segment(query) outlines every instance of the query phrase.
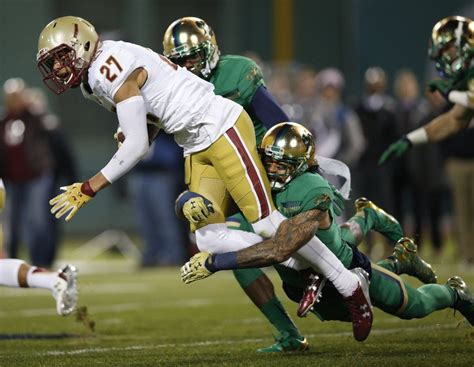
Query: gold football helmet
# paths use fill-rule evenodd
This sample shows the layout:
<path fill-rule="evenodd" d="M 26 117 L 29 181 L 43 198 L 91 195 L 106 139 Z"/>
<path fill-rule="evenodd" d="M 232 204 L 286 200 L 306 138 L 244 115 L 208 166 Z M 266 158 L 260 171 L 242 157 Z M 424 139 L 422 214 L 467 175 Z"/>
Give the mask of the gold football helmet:
<path fill-rule="evenodd" d="M 209 25 L 201 19 L 196 17 L 183 17 L 171 23 L 164 34 L 163 43 L 163 54 L 176 64 L 186 68 L 193 73 L 206 79 L 209 77 L 212 71 L 217 65 L 220 54 L 216 40 L 215 34 Z"/>
<path fill-rule="evenodd" d="M 43 80 L 47 87 L 57 94 L 59 94 L 71 87 L 77 87 L 81 82 L 82 76 L 93 60 L 99 43 L 99 37 L 94 28 L 90 23 L 81 18 L 73 16 L 64 16 L 56 19 L 50 22 L 42 31 L 39 36 L 37 57 L 38 67 L 43 77 Z"/>
<path fill-rule="evenodd" d="M 283 122 L 274 126 L 267 132 L 263 138 L 259 150 L 273 191 L 279 191 L 283 190 L 286 184 L 299 175 L 307 171 L 310 166 L 314 165 L 315 157 L 315 143 L 314 138 L 310 131 L 300 124 L 292 122 Z M 275 171 L 270 172 L 269 169 L 273 163 L 279 163 L 278 173 Z"/>
<path fill-rule="evenodd" d="M 461 16 L 449 16 L 437 22 L 433 28 L 430 40 L 429 53 L 430 58 L 436 62 L 436 67 L 443 78 L 452 78 L 456 79 L 468 70 L 472 58 L 474 54 L 474 23 L 471 19 Z"/>

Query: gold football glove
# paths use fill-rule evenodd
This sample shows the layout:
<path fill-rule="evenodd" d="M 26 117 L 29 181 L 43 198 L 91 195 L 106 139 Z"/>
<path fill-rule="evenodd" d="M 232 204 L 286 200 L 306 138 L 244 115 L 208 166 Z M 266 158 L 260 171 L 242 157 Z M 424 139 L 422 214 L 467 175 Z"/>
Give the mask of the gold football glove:
<path fill-rule="evenodd" d="M 182 210 L 183 214 L 190 223 L 196 224 L 203 221 L 213 213 L 215 212 L 210 201 L 205 198 L 201 196 L 197 196 L 190 199 L 184 203 Z"/>
<path fill-rule="evenodd" d="M 75 215 L 77 211 L 89 201 L 90 201 L 92 197 L 83 193 L 81 190 L 82 183 L 74 183 L 74 184 L 67 186 L 60 187 L 64 192 L 50 200 L 49 203 L 52 206 L 51 213 L 56 215 L 54 216 L 59 219 L 67 213 L 69 213 L 64 220 L 68 221 Z"/>
<path fill-rule="evenodd" d="M 206 268 L 205 264 L 207 260 L 211 255 L 210 253 L 206 252 L 199 252 L 192 257 L 186 264 L 181 267 L 181 280 L 186 284 L 192 283 L 192 282 L 206 278 L 213 274 L 213 273 Z"/>

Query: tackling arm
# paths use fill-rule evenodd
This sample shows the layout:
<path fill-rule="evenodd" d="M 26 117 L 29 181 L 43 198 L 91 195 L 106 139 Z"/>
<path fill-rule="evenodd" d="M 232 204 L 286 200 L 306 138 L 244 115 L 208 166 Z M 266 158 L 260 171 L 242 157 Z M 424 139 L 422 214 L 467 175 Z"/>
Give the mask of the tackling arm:
<path fill-rule="evenodd" d="M 181 269 L 181 279 L 187 284 L 207 277 L 220 270 L 227 270 L 231 269 L 263 267 L 277 264 L 286 260 L 294 253 L 311 240 L 318 228 L 325 227 L 327 221 L 331 221 L 327 210 L 312 209 L 304 212 L 281 223 L 273 239 L 268 239 L 249 247 L 239 251 L 213 255 L 205 252 L 201 252 L 193 256 Z"/>

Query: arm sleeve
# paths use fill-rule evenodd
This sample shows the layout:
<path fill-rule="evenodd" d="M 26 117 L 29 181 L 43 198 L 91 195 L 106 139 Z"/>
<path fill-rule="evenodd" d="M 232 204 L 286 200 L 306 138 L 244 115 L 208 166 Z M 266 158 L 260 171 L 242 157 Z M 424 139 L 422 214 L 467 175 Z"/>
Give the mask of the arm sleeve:
<path fill-rule="evenodd" d="M 250 108 L 258 119 L 260 121 L 268 128 L 269 128 L 278 123 L 286 121 L 289 121 L 289 117 L 287 115 L 279 105 L 271 93 L 267 90 L 265 86 L 261 85 L 256 91 L 252 99 L 250 104 Z"/>
<path fill-rule="evenodd" d="M 121 102 L 116 105 L 118 118 L 120 127 L 125 135 L 125 139 L 123 143 L 109 162 L 101 171 L 107 180 L 112 183 L 133 168 L 147 152 L 149 147 L 148 139 L 146 113 L 145 104 L 142 96 L 134 96 Z"/>

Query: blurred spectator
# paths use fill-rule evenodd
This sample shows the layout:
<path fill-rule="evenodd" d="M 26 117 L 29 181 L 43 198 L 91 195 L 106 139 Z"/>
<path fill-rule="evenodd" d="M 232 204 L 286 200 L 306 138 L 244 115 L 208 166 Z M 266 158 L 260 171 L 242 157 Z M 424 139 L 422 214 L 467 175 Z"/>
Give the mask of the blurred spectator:
<path fill-rule="evenodd" d="M 177 265 L 182 264 L 186 252 L 184 223 L 176 217 L 174 207 L 175 199 L 184 188 L 181 170 L 175 168 L 183 166 L 181 149 L 174 142 L 172 136 L 161 133 L 150 149 L 147 156 L 136 166 L 129 177 L 129 187 L 136 214 L 137 226 L 144 243 L 141 263 L 141 267 L 149 267 L 161 265 Z"/>
<path fill-rule="evenodd" d="M 52 198 L 60 193 L 59 188 L 65 184 L 78 181 L 77 170 L 77 166 L 72 147 L 70 142 L 61 126 L 59 118 L 49 111 L 47 99 L 42 89 L 37 88 L 28 88 L 26 91 L 26 96 L 28 100 L 30 112 L 37 116 L 41 119 L 43 127 L 45 131 L 50 150 L 52 154 L 52 164 L 53 182 L 48 198 Z M 55 259 L 60 239 L 60 232 L 61 222 L 57 220 L 51 213 L 48 217 L 50 221 L 50 225 L 49 229 L 52 241 L 48 244 L 44 244 L 42 255 L 44 263 L 52 265 Z"/>
<path fill-rule="evenodd" d="M 405 219 L 407 213 L 411 213 L 414 221 L 414 226 L 412 235 L 420 245 L 423 238 L 424 227 L 423 219 L 426 213 L 430 220 L 431 237 L 435 250 L 439 253 L 442 247 L 441 224 L 441 203 L 446 182 L 443 173 L 443 164 L 440 156 L 439 147 L 433 146 L 424 146 L 410 151 L 404 156 L 393 162 L 394 168 L 394 215 L 399 219 L 405 232 L 408 232 Z M 427 118 L 435 116 L 441 112 L 445 103 L 434 95 L 429 97 L 428 102 L 420 97 L 419 84 L 413 72 L 408 70 L 402 70 L 397 73 L 394 84 L 394 90 L 397 101 L 396 113 L 397 135 L 404 135 L 420 126 L 421 121 L 426 124 Z"/>
<path fill-rule="evenodd" d="M 354 181 L 353 179 L 356 196 L 365 196 L 389 212 L 393 212 L 393 204 L 391 199 L 392 191 L 392 178 L 393 170 L 391 165 L 383 166 L 378 166 L 378 158 L 385 148 L 389 144 L 396 138 L 395 107 L 395 101 L 385 93 L 387 80 L 384 70 L 379 67 L 372 67 L 367 69 L 364 75 L 365 94 L 357 105 L 355 110 L 360 120 L 364 136 L 366 143 L 365 148 L 353 173 Z M 372 240 L 368 237 L 369 252 L 371 250 Z"/>
<path fill-rule="evenodd" d="M 429 220 L 431 241 L 436 255 L 440 255 L 443 248 L 442 217 L 447 211 L 446 205 L 448 193 L 448 184 L 445 171 L 443 158 L 440 145 L 434 144 L 426 144 L 415 147 L 417 148 L 412 150 L 415 154 L 410 164 L 414 179 L 414 185 L 419 196 L 420 194 L 422 208 L 420 211 L 423 219 L 427 215 Z M 423 114 L 419 120 L 415 128 L 422 126 L 445 111 L 447 107 L 446 101 L 439 92 L 431 93 L 427 92 L 425 101 L 421 109 Z M 418 232 L 418 241 L 421 243 L 424 231 L 422 227 L 422 231 Z"/>
<path fill-rule="evenodd" d="M 474 194 L 473 186 L 474 178 L 474 128 L 471 127 L 441 142 L 442 152 L 446 159 L 446 169 L 453 196 L 454 212 L 454 223 L 456 231 L 457 242 L 459 246 L 459 258 L 464 266 L 470 270 L 474 268 Z"/>
<path fill-rule="evenodd" d="M 413 231 L 410 235 L 415 237 L 418 242 L 421 242 L 422 226 L 422 206 L 421 187 L 416 185 L 415 180 L 419 151 L 413 150 L 392 163 L 394 171 L 393 178 L 393 186 L 394 212 L 392 213 L 401 223 L 404 231 L 408 231 L 406 224 L 406 214 L 412 214 L 414 225 Z M 400 70 L 396 75 L 394 83 L 394 92 L 396 99 L 396 132 L 397 136 L 404 135 L 417 127 L 423 115 L 426 115 L 428 106 L 424 102 L 420 96 L 419 89 L 419 85 L 415 75 L 410 70 Z"/>
<path fill-rule="evenodd" d="M 3 115 L 0 119 L 0 176 L 4 179 L 7 195 L 4 219 L 5 250 L 7 257 L 17 258 L 19 245 L 22 235 L 27 244 L 32 264 L 36 266 L 48 267 L 52 265 L 45 253 L 45 249 L 50 249 L 52 245 L 51 224 L 51 216 L 48 203 L 53 185 L 53 157 L 48 140 L 47 132 L 40 117 L 29 110 L 30 102 L 26 92 L 26 85 L 22 79 L 16 78 L 7 80 L 4 84 L 4 96 L 5 110 Z"/>
<path fill-rule="evenodd" d="M 316 83 L 319 98 L 315 102 L 313 115 L 307 126 L 315 135 L 318 140 L 318 154 L 325 157 L 334 158 L 342 161 L 352 167 L 358 160 L 364 148 L 364 138 L 358 117 L 353 110 L 342 102 L 342 94 L 344 89 L 345 83 L 344 77 L 340 71 L 334 68 L 329 68 L 320 71 L 317 76 Z"/>

